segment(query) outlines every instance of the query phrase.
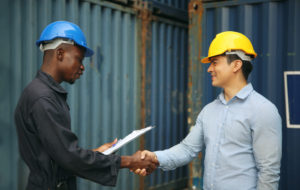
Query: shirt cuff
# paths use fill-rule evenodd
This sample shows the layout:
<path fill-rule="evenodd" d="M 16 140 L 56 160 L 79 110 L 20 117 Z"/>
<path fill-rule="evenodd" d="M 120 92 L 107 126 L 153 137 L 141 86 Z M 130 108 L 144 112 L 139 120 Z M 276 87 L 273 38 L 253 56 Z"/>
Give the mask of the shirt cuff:
<path fill-rule="evenodd" d="M 156 154 L 158 162 L 159 162 L 159 168 L 163 168 L 166 167 L 167 159 L 164 155 L 166 154 L 162 151 L 155 151 L 154 153 Z"/>

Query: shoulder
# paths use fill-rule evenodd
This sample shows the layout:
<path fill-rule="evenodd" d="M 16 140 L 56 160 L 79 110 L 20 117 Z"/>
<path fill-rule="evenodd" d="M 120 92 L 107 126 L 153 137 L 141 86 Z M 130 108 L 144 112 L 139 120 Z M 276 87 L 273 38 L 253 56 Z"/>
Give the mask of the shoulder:
<path fill-rule="evenodd" d="M 37 78 L 34 78 L 25 88 L 22 93 L 20 98 L 19 101 L 20 106 L 25 106 L 28 108 L 32 107 L 38 99 L 45 98 L 53 99 L 55 96 L 52 89 L 46 84 L 44 82 Z"/>
<path fill-rule="evenodd" d="M 25 92 L 30 95 L 31 98 L 34 99 L 38 99 L 42 97 L 49 97 L 53 96 L 54 91 L 44 82 L 40 79 L 39 78 L 35 78 L 26 88 L 24 91 Z"/>
<path fill-rule="evenodd" d="M 281 120 L 277 107 L 272 102 L 262 95 L 255 91 L 253 91 L 249 97 L 249 101 L 251 105 L 251 108 L 249 108 L 253 111 L 252 113 L 257 116 L 256 117 L 258 120 L 258 118 L 265 119 L 272 119 L 270 118 Z"/>
<path fill-rule="evenodd" d="M 222 104 L 218 98 L 215 99 L 215 100 L 211 102 L 204 106 L 204 107 L 201 112 L 202 113 L 204 113 L 202 114 L 208 113 L 208 114 L 212 112 L 216 112 L 215 111 L 218 107 L 222 105 Z"/>
<path fill-rule="evenodd" d="M 197 120 L 200 120 L 204 118 L 208 115 L 210 115 L 215 112 L 219 105 L 220 105 L 220 101 L 219 99 L 215 99 L 215 100 L 211 102 L 204 106 L 198 115 Z"/>
<path fill-rule="evenodd" d="M 263 111 L 264 110 L 272 110 L 277 111 L 277 109 L 276 107 L 272 102 L 262 95 L 254 90 L 253 91 L 250 95 L 249 98 L 249 100 L 255 109 Z"/>

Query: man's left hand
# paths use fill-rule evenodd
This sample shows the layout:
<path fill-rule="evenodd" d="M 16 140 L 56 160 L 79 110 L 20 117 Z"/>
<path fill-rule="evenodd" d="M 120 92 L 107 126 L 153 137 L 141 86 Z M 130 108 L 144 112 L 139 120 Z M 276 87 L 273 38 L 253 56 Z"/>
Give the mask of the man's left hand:
<path fill-rule="evenodd" d="M 113 145 L 117 143 L 118 139 L 117 141 L 117 137 L 114 141 L 104 144 L 101 146 L 95 149 L 93 149 L 93 151 L 102 152 L 106 151 L 108 149 L 113 146 Z"/>

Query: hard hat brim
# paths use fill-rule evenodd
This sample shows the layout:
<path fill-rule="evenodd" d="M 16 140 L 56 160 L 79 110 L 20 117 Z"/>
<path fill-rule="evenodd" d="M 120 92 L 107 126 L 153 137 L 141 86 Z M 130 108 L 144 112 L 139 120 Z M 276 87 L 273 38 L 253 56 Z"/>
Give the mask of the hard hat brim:
<path fill-rule="evenodd" d="M 91 49 L 87 47 L 83 47 L 86 49 L 85 54 L 84 56 L 87 57 L 91 57 L 94 53 L 95 52 Z"/>
<path fill-rule="evenodd" d="M 201 62 L 205 64 L 210 63 L 210 59 L 209 61 L 210 57 L 206 57 L 202 59 L 201 58 Z"/>

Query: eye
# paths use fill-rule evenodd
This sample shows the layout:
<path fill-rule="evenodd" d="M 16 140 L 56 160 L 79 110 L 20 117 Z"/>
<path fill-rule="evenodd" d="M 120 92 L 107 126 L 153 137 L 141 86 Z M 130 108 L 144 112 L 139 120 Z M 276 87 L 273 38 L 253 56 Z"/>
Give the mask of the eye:
<path fill-rule="evenodd" d="M 217 62 L 216 61 L 212 61 L 211 64 L 214 66 L 216 66 Z"/>
<path fill-rule="evenodd" d="M 83 58 L 79 57 L 77 57 L 78 62 L 82 64 Z"/>

